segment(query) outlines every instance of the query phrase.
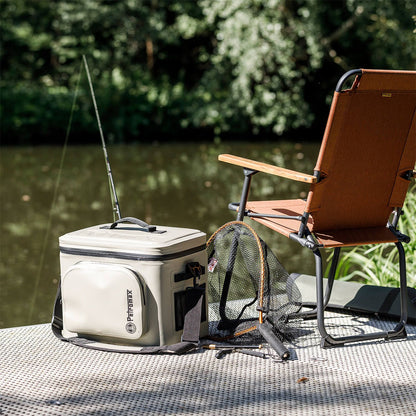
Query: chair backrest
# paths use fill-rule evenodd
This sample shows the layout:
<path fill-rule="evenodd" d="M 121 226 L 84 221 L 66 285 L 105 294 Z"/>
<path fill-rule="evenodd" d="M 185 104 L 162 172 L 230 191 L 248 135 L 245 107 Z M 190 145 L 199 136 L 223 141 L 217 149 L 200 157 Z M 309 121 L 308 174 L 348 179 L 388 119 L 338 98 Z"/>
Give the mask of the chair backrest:
<path fill-rule="evenodd" d="M 410 181 L 402 176 L 408 171 L 414 169 L 416 158 L 416 71 L 393 71 L 359 70 L 352 87 L 342 91 L 339 83 L 334 96 L 324 136 L 315 170 L 320 172 L 322 180 L 312 186 L 307 200 L 306 211 L 313 215 L 313 231 L 333 230 L 385 226 L 393 209 L 403 205 Z"/>

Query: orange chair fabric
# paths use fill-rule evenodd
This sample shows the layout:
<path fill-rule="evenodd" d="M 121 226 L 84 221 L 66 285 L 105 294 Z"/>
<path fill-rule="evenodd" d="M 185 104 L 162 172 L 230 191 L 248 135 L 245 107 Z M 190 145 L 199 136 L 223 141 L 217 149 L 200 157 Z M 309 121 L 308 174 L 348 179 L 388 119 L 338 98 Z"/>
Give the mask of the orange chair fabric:
<path fill-rule="evenodd" d="M 309 228 L 324 247 L 330 247 L 390 242 L 398 241 L 386 226 L 393 209 L 403 205 L 410 181 L 402 176 L 408 171 L 414 169 L 416 158 L 416 71 L 386 71 L 362 70 L 362 76 L 353 85 L 351 89 L 335 93 L 315 170 L 321 173 L 321 181 L 312 185 L 306 202 L 301 200 L 283 201 L 248 202 L 246 207 L 253 212 L 272 213 L 284 213 L 288 215 L 301 215 L 305 212 L 310 213 Z M 299 229 L 299 221 L 262 218 L 252 218 L 287 236 Z"/>

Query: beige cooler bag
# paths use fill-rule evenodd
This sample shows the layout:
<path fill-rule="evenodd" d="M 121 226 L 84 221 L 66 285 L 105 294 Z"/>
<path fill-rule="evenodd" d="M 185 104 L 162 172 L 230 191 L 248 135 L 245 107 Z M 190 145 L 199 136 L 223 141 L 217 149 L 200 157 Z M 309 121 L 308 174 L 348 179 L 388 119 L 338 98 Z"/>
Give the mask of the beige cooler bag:
<path fill-rule="evenodd" d="M 134 352 L 136 346 L 156 346 L 169 345 L 181 342 L 187 313 L 198 305 L 198 322 L 193 324 L 193 332 L 197 331 L 202 336 L 208 334 L 206 291 L 206 236 L 203 232 L 192 229 L 158 226 L 150 226 L 140 220 L 128 217 L 111 224 L 98 225 L 66 234 L 59 238 L 61 276 L 52 325 L 55 335 L 65 340 L 92 348 L 117 350 L 116 346 L 123 346 L 120 351 Z"/>

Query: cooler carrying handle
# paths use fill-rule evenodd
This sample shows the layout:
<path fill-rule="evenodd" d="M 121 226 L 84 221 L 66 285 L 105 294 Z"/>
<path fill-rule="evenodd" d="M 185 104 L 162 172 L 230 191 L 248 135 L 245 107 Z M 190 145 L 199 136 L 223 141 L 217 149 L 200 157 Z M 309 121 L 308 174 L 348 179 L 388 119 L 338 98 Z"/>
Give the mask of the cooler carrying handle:
<path fill-rule="evenodd" d="M 152 232 L 156 231 L 156 226 L 150 225 L 143 221 L 137 218 L 133 217 L 125 217 L 115 221 L 112 225 L 111 223 L 110 229 L 112 229 L 116 228 L 118 224 L 125 223 L 130 223 L 138 225 L 142 227 L 142 231 L 148 232 Z"/>

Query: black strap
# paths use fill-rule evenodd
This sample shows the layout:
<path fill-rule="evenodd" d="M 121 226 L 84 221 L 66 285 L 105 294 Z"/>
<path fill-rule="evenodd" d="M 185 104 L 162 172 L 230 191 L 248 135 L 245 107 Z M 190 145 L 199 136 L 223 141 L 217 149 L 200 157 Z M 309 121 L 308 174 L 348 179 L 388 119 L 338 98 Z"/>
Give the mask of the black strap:
<path fill-rule="evenodd" d="M 62 311 L 61 288 L 61 282 L 59 281 L 58 285 L 57 294 L 55 300 L 52 319 L 51 325 L 52 329 L 53 332 L 56 337 L 62 340 L 66 340 L 65 339 L 62 334 L 63 326 Z"/>
<path fill-rule="evenodd" d="M 227 310 L 226 306 L 232 278 L 234 268 L 238 250 L 240 235 L 238 230 L 234 230 L 234 233 L 232 243 L 230 249 L 227 265 L 222 288 L 219 305 L 219 312 L 221 320 L 218 325 L 218 329 L 230 329 L 237 326 L 237 320 L 231 320 L 227 317 L 226 310 Z"/>
<path fill-rule="evenodd" d="M 65 338 L 62 333 L 63 329 L 62 308 L 61 285 L 59 282 L 54 308 L 51 326 L 55 336 L 59 339 L 81 347 L 103 351 L 124 353 L 141 354 L 168 354 L 181 355 L 198 348 L 199 340 L 200 326 L 205 289 L 200 286 L 196 286 L 187 290 L 187 311 L 184 318 L 184 325 L 182 338 L 181 342 L 166 346 L 151 346 L 147 347 L 131 346 L 125 346 L 101 343 L 87 338 L 77 337 Z"/>

